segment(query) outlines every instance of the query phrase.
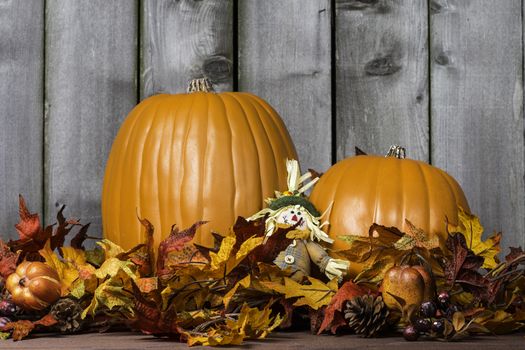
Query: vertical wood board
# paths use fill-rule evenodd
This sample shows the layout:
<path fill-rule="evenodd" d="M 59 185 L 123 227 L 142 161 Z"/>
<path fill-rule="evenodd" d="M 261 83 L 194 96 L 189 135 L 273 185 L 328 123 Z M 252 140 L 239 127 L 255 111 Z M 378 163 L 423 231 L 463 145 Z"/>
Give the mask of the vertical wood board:
<path fill-rule="evenodd" d="M 353 155 L 356 146 L 371 154 L 386 154 L 390 145 L 397 144 L 407 148 L 407 157 L 427 161 L 429 153 L 428 84 L 428 62 L 427 1 L 400 1 L 383 0 L 375 1 L 336 0 L 336 68 L 336 114 L 337 154 L 338 160 Z"/>
<path fill-rule="evenodd" d="M 233 33 L 233 0 L 210 0 L 204 1 L 182 0 L 178 1 L 168 0 L 144 0 L 142 9 L 141 54 L 141 99 L 160 93 L 180 93 L 185 92 L 191 79 L 205 77 L 209 78 L 213 84 L 216 91 L 231 91 L 233 87 L 232 81 Z"/>
<path fill-rule="evenodd" d="M 43 169 L 42 165 L 43 143 L 43 51 L 44 15 L 43 2 L 36 2 L 29 0 L 9 0 L 0 2 L 0 105 L 3 109 L 0 113 L 0 227 L 0 238 L 6 240 L 18 237 L 14 226 L 18 221 L 18 193 L 23 194 L 31 211 L 42 212 L 42 183 Z"/>
<path fill-rule="evenodd" d="M 432 1 L 431 37 L 432 59 L 431 69 L 432 89 L 432 157 L 434 164 L 446 170 L 460 182 L 466 194 L 473 212 L 479 216 L 488 235 L 494 230 L 503 231 L 503 245 L 525 246 L 525 216 L 523 90 L 522 52 L 522 35 L 521 0 L 498 1 L 484 0 L 468 1 Z"/>
<path fill-rule="evenodd" d="M 62 204 L 67 204 L 65 215 L 82 219 L 83 223 L 92 222 L 91 235 L 101 235 L 101 217 L 100 202 L 105 163 L 114 137 L 123 119 L 137 102 L 137 53 L 138 7 L 136 1 L 116 1 L 94 0 L 87 1 L 47 0 L 46 5 L 46 124 L 45 165 L 46 215 L 49 223 L 55 222 L 56 212 Z"/>
<path fill-rule="evenodd" d="M 239 45 L 239 89 L 256 94 L 270 103 L 282 117 L 286 124 L 298 151 L 303 170 L 310 168 L 325 171 L 331 164 L 332 158 L 331 48 L 331 2 L 327 0 L 291 0 L 287 1 L 271 0 L 260 1 L 252 0 L 239 1 L 238 41 Z"/>

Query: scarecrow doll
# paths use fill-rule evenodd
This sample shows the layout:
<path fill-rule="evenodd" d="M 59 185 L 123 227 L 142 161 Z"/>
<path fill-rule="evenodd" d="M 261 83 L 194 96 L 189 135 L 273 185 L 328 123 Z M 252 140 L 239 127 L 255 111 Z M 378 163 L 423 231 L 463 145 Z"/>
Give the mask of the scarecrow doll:
<path fill-rule="evenodd" d="M 292 273 L 291 278 L 300 282 L 304 277 L 310 275 L 312 262 L 318 266 L 321 272 L 331 279 L 335 278 L 342 279 L 349 266 L 349 261 L 331 258 L 324 247 L 316 241 L 330 243 L 334 242 L 321 228 L 330 223 L 326 221 L 321 224 L 321 219 L 329 209 L 321 215 L 306 197 L 304 193 L 318 181 L 319 177 L 315 177 L 308 184 L 301 184 L 312 177 L 312 173 L 308 172 L 301 176 L 297 160 L 287 160 L 286 164 L 288 173 L 287 181 L 288 190 L 284 192 L 275 191 L 276 197 L 267 199 L 268 207 L 248 218 L 250 222 L 261 218 L 265 218 L 265 238 L 264 243 L 280 228 L 291 228 L 286 237 L 293 240 L 284 251 L 280 252 L 273 262 L 282 269 L 290 269 Z"/>

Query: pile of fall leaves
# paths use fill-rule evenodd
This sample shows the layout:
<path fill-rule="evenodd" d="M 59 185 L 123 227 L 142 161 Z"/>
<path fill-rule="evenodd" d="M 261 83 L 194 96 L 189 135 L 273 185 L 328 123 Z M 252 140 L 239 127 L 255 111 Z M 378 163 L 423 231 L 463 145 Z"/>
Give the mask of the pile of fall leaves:
<path fill-rule="evenodd" d="M 57 271 L 60 278 L 62 302 L 66 299 L 80 310 L 74 328 L 60 327 L 64 322 L 53 311 L 53 305 L 40 312 L 18 311 L 13 319 L 0 326 L 0 338 L 21 340 L 33 331 L 75 332 L 104 331 L 113 328 L 133 329 L 156 336 L 168 337 L 194 345 L 237 345 L 248 339 L 262 339 L 276 328 L 283 329 L 308 323 L 313 333 L 342 332 L 349 329 L 343 310 L 355 297 L 380 295 L 382 278 L 388 269 L 399 263 L 423 264 L 429 268 L 439 289 L 448 291 L 457 307 L 440 339 L 455 340 L 476 333 L 506 333 L 522 329 L 525 324 L 525 254 L 521 248 L 513 248 L 503 261 L 498 260 L 500 233 L 481 241 L 483 229 L 475 216 L 460 212 L 460 226 L 450 227 L 447 242 L 442 242 L 410 224 L 408 232 L 373 224 L 367 237 L 344 236 L 351 248 L 336 253 L 364 266 L 362 272 L 351 281 L 325 281 L 321 274 L 311 276 L 300 283 L 290 278 L 290 273 L 275 266 L 272 260 L 293 241 L 286 237 L 287 229 L 280 229 L 263 245 L 265 228 L 263 220 L 249 222 L 240 217 L 228 234 L 215 236 L 216 246 L 210 249 L 192 244 L 193 237 L 198 227 L 207 223 L 199 222 L 181 232 L 174 226 L 169 236 L 158 245 L 158 251 L 154 253 L 153 227 L 148 220 L 139 218 L 148 238 L 145 242 L 127 251 L 107 239 L 98 240 L 94 249 L 84 248 L 89 226 L 63 216 L 64 206 L 58 211 L 56 224 L 42 228 L 38 215 L 29 212 L 22 197 L 20 197 L 20 222 L 16 227 L 20 239 L 6 243 L 0 241 L 0 277 L 7 278 L 22 261 L 43 261 Z M 399 326 L 410 322 L 415 311 L 404 308 L 405 301 L 400 299 L 400 312 L 390 311 L 384 333 L 395 332 Z M 1 290 L 0 299 L 9 299 L 8 291 Z M 77 232 L 65 247 L 66 235 Z"/>

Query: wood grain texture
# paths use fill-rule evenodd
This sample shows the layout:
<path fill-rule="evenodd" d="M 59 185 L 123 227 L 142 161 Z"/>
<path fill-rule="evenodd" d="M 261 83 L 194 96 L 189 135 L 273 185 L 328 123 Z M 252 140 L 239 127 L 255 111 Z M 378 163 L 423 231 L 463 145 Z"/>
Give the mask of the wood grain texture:
<path fill-rule="evenodd" d="M 195 78 L 208 77 L 213 84 L 216 91 L 232 91 L 233 22 L 233 0 L 209 0 L 205 1 L 183 0 L 144 0 L 142 10 L 141 55 L 141 99 L 159 93 L 178 93 L 185 92 L 189 81 Z"/>
<path fill-rule="evenodd" d="M 135 1 L 117 1 L 95 0 L 86 1 L 48 0 L 46 7 L 46 128 L 45 161 L 46 211 L 48 222 L 54 222 L 57 209 L 62 204 L 67 204 L 66 215 L 81 218 L 83 222 L 92 222 L 91 235 L 101 235 L 100 197 L 105 164 L 112 142 L 121 122 L 137 101 L 137 53 L 138 7 Z"/>
<path fill-rule="evenodd" d="M 337 154 L 338 160 L 353 155 L 355 146 L 371 154 L 385 154 L 391 144 L 398 144 L 407 148 L 407 157 L 427 161 L 429 152 L 428 125 L 428 74 L 427 1 L 403 1 L 381 0 L 374 1 L 336 0 L 336 54 Z"/>
<path fill-rule="evenodd" d="M 0 116 L 0 238 L 8 239 L 17 237 L 14 227 L 18 220 L 18 193 L 24 194 L 31 210 L 35 212 L 42 212 L 42 183 L 43 169 L 42 165 L 43 121 L 43 51 L 44 13 L 43 2 L 36 2 L 29 0 L 9 0 L 0 2 L 0 105 L 2 109 Z"/>
<path fill-rule="evenodd" d="M 500 1 L 482 0 L 432 1 L 431 29 L 432 131 L 432 158 L 434 163 L 458 179 L 466 194 L 473 212 L 479 215 L 488 234 L 497 229 L 504 232 L 503 245 L 525 246 L 524 126 L 523 115 L 522 29 L 521 0 Z"/>
<path fill-rule="evenodd" d="M 239 90 L 254 93 L 269 102 L 283 118 L 295 143 L 303 170 L 313 168 L 323 172 L 331 165 L 332 117 L 331 90 L 331 10 L 330 0 L 291 0 L 287 1 L 271 0 L 260 1 L 252 0 L 239 1 Z"/>

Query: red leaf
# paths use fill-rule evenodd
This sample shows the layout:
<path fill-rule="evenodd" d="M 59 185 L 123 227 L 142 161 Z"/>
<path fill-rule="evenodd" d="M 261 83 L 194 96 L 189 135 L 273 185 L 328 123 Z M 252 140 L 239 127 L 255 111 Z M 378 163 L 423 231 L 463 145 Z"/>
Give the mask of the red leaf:
<path fill-rule="evenodd" d="M 28 240 L 35 237 L 40 233 L 41 229 L 40 220 L 38 214 L 32 213 L 28 210 L 24 199 L 22 195 L 19 195 L 19 211 L 20 219 L 19 223 L 15 225 L 19 235 L 20 240 Z"/>
<path fill-rule="evenodd" d="M 319 329 L 318 334 L 322 333 L 324 331 L 329 328 L 333 334 L 341 324 L 340 319 L 337 315 L 341 316 L 340 314 L 345 303 L 355 297 L 366 294 L 370 291 L 350 281 L 344 283 L 333 297 L 330 303 L 327 307 L 325 311 L 324 319 Z"/>
<path fill-rule="evenodd" d="M 150 276 L 153 271 L 153 259 L 154 261 L 153 252 L 153 241 L 154 227 L 147 219 L 143 219 L 139 218 L 139 220 L 146 230 L 146 243 L 137 245 L 132 249 L 118 255 L 117 258 L 121 260 L 130 260 L 136 265 L 137 265 L 141 276 Z"/>

